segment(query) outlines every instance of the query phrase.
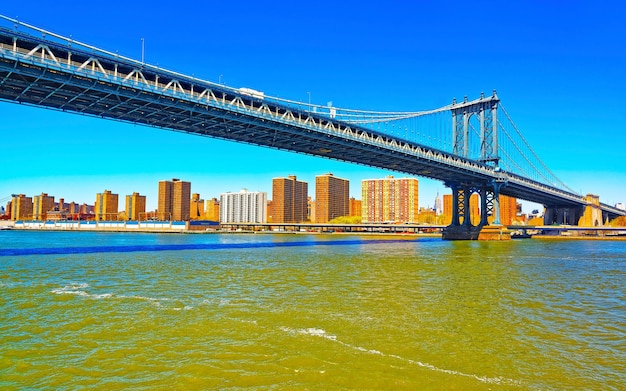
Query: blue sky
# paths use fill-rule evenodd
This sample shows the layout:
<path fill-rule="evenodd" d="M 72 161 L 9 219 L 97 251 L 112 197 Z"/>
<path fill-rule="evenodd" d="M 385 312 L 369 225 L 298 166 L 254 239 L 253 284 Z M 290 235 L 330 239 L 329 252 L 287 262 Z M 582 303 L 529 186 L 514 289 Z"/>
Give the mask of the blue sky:
<path fill-rule="evenodd" d="M 507 110 L 531 146 L 553 172 L 574 191 L 599 194 L 603 203 L 626 202 L 626 28 L 623 19 L 626 8 L 621 2 L 547 2 L 396 2 L 219 2 L 206 1 L 140 2 L 79 3 L 67 1 L 9 2 L 0 6 L 1 14 L 128 57 L 141 59 L 141 38 L 145 40 L 145 62 L 234 87 L 250 87 L 273 96 L 307 102 L 310 91 L 312 103 L 363 110 L 416 111 L 440 107 L 466 95 L 471 99 L 495 89 Z M 401 174 L 267 149 L 0 102 L 0 200 L 16 192 L 33 196 L 42 192 L 78 202 L 94 203 L 95 194 L 108 188 L 122 197 L 135 191 L 148 195 L 148 208 L 156 208 L 157 181 L 175 177 L 192 182 L 192 190 L 207 199 L 226 191 L 266 191 L 271 199 L 271 178 L 293 175 L 308 182 L 313 196 L 315 176 L 329 172 L 351 181 L 351 194 L 360 200 L 360 180 Z M 437 192 L 449 192 L 440 182 L 420 178 L 420 206 L 432 206 Z"/>

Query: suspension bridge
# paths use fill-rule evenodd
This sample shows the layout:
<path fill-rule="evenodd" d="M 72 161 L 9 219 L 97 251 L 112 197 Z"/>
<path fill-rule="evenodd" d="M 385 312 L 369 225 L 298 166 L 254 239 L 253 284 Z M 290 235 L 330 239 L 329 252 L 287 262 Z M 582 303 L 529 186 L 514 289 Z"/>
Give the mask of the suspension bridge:
<path fill-rule="evenodd" d="M 545 223 L 575 224 L 587 208 L 594 208 L 600 222 L 626 213 L 610 205 L 594 202 L 570 189 L 553 174 L 532 149 L 505 109 L 495 91 L 472 100 L 452 101 L 449 105 L 431 110 L 411 112 L 383 112 L 345 109 L 276 98 L 251 88 L 235 88 L 185 75 L 112 53 L 0 15 L 0 100 L 178 131 L 203 136 L 245 143 L 375 167 L 443 181 L 453 192 L 453 219 L 448 231 L 449 238 L 474 238 L 487 221 L 487 215 L 495 215 L 494 225 L 499 224 L 499 194 L 542 204 L 547 208 Z M 474 192 L 480 195 L 481 222 L 474 228 L 469 217 L 469 198 Z"/>

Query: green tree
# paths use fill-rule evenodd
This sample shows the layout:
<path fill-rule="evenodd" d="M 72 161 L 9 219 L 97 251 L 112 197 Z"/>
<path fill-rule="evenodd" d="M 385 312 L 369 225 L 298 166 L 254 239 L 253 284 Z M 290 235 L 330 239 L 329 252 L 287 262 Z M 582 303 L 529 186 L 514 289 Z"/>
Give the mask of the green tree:
<path fill-rule="evenodd" d="M 362 220 L 361 216 L 343 216 L 335 218 L 330 221 L 329 220 L 329 224 L 359 224 L 363 221 Z"/>

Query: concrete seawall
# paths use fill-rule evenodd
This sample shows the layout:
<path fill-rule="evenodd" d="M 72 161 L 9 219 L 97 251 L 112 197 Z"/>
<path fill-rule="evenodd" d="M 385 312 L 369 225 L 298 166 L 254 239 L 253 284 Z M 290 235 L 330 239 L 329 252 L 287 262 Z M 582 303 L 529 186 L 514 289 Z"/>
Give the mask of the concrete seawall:
<path fill-rule="evenodd" d="M 22 230 L 49 230 L 72 231 L 105 231 L 118 232 L 122 231 L 127 232 L 184 232 L 188 230 L 187 223 L 180 221 L 85 221 L 17 221 L 11 226 L 15 229 Z"/>
<path fill-rule="evenodd" d="M 14 224 L 15 222 L 14 221 L 6 220 L 0 220 L 0 229 L 2 229 L 13 228 L 15 224 Z"/>

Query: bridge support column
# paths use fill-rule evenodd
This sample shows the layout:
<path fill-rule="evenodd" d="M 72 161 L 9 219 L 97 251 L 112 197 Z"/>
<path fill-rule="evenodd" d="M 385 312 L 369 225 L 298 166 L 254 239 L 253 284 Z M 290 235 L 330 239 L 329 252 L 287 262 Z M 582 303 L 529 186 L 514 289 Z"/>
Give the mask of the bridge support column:
<path fill-rule="evenodd" d="M 443 230 L 442 239 L 447 240 L 510 240 L 510 231 L 501 225 L 500 218 L 499 198 L 500 190 L 505 184 L 501 182 L 492 182 L 487 184 L 475 185 L 452 183 L 445 183 L 452 191 L 452 215 L 451 224 Z M 480 196 L 480 220 L 475 227 L 472 223 L 471 208 L 470 204 L 471 196 L 476 191 Z M 489 226 L 488 219 L 490 213 L 494 217 L 494 221 Z"/>
<path fill-rule="evenodd" d="M 480 195 L 481 203 L 480 211 L 481 213 L 481 217 L 480 226 L 484 226 L 488 225 L 488 211 L 489 213 L 488 206 L 488 191 L 485 185 L 481 189 Z"/>
<path fill-rule="evenodd" d="M 493 213 L 494 219 L 492 223 L 492 225 L 501 225 L 500 214 L 500 207 L 499 198 L 500 190 L 503 184 L 501 183 L 495 182 L 493 185 L 494 190 L 493 201 Z"/>
<path fill-rule="evenodd" d="M 442 239 L 447 240 L 477 240 L 480 232 L 480 226 L 473 226 L 471 222 L 470 202 L 472 187 L 468 185 L 462 185 L 455 183 L 447 183 L 446 185 L 452 189 L 452 220 L 450 225 L 443 230 Z M 464 221 L 461 222 L 461 216 Z"/>
<path fill-rule="evenodd" d="M 471 214 L 470 201 L 472 193 L 470 187 L 466 185 L 463 188 L 463 204 L 462 208 L 463 212 L 463 226 L 468 228 L 472 227 L 471 218 Z"/>

